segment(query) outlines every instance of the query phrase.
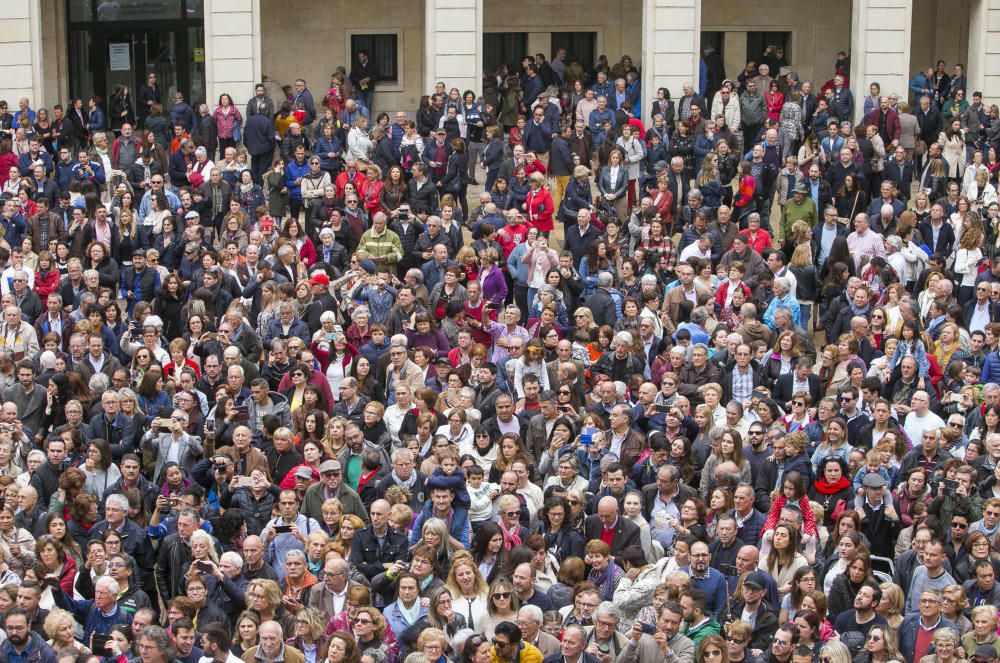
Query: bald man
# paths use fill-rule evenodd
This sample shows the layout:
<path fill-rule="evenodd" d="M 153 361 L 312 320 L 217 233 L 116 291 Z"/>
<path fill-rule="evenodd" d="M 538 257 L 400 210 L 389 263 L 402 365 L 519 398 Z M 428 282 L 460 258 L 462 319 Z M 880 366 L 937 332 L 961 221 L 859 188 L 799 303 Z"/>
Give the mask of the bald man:
<path fill-rule="evenodd" d="M 632 545 L 640 546 L 640 535 L 638 527 L 630 521 L 620 516 L 618 503 L 615 497 L 609 495 L 601 498 L 597 505 L 596 514 L 588 516 L 585 521 L 585 540 L 600 539 L 609 545 L 618 564 L 622 566 L 621 551 Z"/>

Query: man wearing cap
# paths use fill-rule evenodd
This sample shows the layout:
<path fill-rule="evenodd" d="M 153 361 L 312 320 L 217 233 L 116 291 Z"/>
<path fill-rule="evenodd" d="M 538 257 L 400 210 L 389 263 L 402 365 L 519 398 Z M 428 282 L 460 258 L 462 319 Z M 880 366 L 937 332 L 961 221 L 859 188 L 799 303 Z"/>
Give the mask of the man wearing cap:
<path fill-rule="evenodd" d="M 742 620 L 754 625 L 749 648 L 767 651 L 777 630 L 778 624 L 778 616 L 776 610 L 762 600 L 767 586 L 766 581 L 759 572 L 752 572 L 745 577 L 743 584 L 743 600 L 731 604 L 728 620 Z"/>
<path fill-rule="evenodd" d="M 128 302 L 128 314 L 131 315 L 137 301 L 153 302 L 156 296 L 156 291 L 161 285 L 158 271 L 147 266 L 145 250 L 137 247 L 133 252 L 131 266 L 127 267 L 122 275 L 121 288 L 121 296 Z"/>
<path fill-rule="evenodd" d="M 782 237 L 786 239 L 791 237 L 791 228 L 793 223 L 798 220 L 802 220 L 809 224 L 811 229 L 818 221 L 816 206 L 814 200 L 809 195 L 808 186 L 803 180 L 795 184 L 791 199 L 786 200 L 783 207 L 780 225 Z"/>
<path fill-rule="evenodd" d="M 314 484 L 308 488 L 302 503 L 302 512 L 308 516 L 318 520 L 322 520 L 322 505 L 327 499 L 336 498 L 341 501 L 344 514 L 352 513 L 358 516 L 367 524 L 369 520 L 368 514 L 360 498 L 356 492 L 344 483 L 341 463 L 337 460 L 327 460 L 320 465 L 320 482 Z"/>
<path fill-rule="evenodd" d="M 873 555 L 893 557 L 894 541 L 902 525 L 898 515 L 893 506 L 884 502 L 884 497 L 888 486 L 885 480 L 879 473 L 868 473 L 862 481 L 864 499 L 861 529 L 861 533 L 866 536 L 870 544 L 870 549 Z"/>

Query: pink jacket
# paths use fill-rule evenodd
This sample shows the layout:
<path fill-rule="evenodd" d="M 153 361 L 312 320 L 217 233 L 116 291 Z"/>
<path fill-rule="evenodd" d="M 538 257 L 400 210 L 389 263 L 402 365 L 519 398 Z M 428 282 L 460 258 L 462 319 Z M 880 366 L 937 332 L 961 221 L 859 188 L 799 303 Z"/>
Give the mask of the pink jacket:
<path fill-rule="evenodd" d="M 231 139 L 233 136 L 234 128 L 237 124 L 242 125 L 243 119 L 238 109 L 235 105 L 231 105 L 228 115 L 224 114 L 221 106 L 216 108 L 213 115 L 216 123 L 217 133 L 218 138 L 223 139 Z"/>
<path fill-rule="evenodd" d="M 545 250 L 545 253 L 537 263 L 543 269 L 542 278 L 552 269 L 557 269 L 559 265 L 559 261 L 558 254 L 552 248 Z M 532 247 L 527 250 L 521 261 L 528 266 L 527 280 L 530 284 L 534 275 L 534 271 L 536 267 L 536 249 Z"/>

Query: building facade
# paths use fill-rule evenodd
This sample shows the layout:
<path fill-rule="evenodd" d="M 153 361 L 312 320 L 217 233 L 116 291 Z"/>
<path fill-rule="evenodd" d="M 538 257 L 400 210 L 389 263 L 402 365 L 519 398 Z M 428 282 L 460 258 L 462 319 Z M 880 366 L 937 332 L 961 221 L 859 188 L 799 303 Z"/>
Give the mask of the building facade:
<path fill-rule="evenodd" d="M 821 83 L 832 77 L 837 51 L 851 52 L 851 87 L 862 97 L 869 82 L 879 80 L 883 91 L 905 92 L 907 80 L 918 70 L 938 60 L 967 64 L 970 89 L 982 90 L 987 101 L 1000 100 L 1000 0 L 774 0 L 765 4 L 750 0 L 364 0 L 16 0 L 7 0 L 0 22 L 0 95 L 14 107 L 17 97 L 28 96 L 37 107 L 95 94 L 107 99 L 118 84 L 141 85 L 148 71 L 157 71 L 165 96 L 178 89 L 189 100 L 207 99 L 212 106 L 225 91 L 239 104 L 251 96 L 254 82 L 265 78 L 283 85 L 303 77 L 319 99 L 326 90 L 331 71 L 340 64 L 348 67 L 357 48 L 368 49 L 384 78 L 376 87 L 377 110 L 413 109 L 435 81 L 480 92 L 482 70 L 506 63 L 517 66 L 523 54 L 552 53 L 561 46 L 589 69 L 601 53 L 613 63 L 626 53 L 641 68 L 644 114 L 656 88 L 666 87 L 677 97 L 684 82 L 696 82 L 701 45 L 712 44 L 722 55 L 731 78 L 767 44 L 781 44 L 799 77 Z"/>

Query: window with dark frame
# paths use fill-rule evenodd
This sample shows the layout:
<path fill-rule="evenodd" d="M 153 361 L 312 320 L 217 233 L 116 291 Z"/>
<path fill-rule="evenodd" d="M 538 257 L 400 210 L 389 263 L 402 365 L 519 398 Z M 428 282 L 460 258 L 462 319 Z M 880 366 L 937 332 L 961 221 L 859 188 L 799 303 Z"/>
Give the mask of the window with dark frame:
<path fill-rule="evenodd" d="M 383 34 L 351 34 L 351 52 L 352 62 L 356 59 L 357 52 L 364 50 L 368 53 L 370 61 L 374 64 L 377 70 L 377 81 L 385 83 L 397 83 L 399 79 L 398 72 L 398 35 L 394 33 L 387 33 Z"/>

